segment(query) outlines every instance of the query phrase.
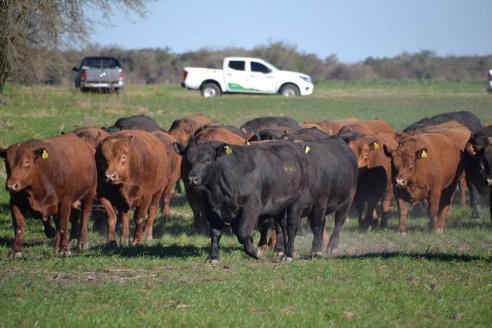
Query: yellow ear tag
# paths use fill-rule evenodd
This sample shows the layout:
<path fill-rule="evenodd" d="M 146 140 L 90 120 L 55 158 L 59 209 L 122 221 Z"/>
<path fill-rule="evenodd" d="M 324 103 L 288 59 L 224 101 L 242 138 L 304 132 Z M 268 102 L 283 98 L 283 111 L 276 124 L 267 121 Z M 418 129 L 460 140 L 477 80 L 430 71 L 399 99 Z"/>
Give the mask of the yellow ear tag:
<path fill-rule="evenodd" d="M 374 143 L 373 148 L 374 149 L 376 150 L 380 148 L 378 147 L 380 147 L 378 143 Z"/>
<path fill-rule="evenodd" d="M 45 150 L 43 150 L 42 156 L 41 154 L 42 159 L 47 159 L 48 157 L 48 152 Z"/>
<path fill-rule="evenodd" d="M 232 153 L 232 148 L 231 150 L 230 146 L 226 145 L 225 147 L 225 151 L 227 155 L 233 154 Z"/>
<path fill-rule="evenodd" d="M 428 156 L 428 154 L 424 149 L 421 154 L 421 158 L 427 158 Z"/>
<path fill-rule="evenodd" d="M 305 151 L 306 155 L 308 152 L 309 154 L 310 148 L 309 146 L 305 146 Z"/>

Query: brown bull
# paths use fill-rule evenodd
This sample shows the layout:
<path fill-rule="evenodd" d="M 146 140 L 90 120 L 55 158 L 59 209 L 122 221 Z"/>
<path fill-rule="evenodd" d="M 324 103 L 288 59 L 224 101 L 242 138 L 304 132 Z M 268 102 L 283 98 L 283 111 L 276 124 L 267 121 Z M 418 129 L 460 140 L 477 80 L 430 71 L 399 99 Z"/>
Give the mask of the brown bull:
<path fill-rule="evenodd" d="M 6 149 L 0 147 L 0 157 L 4 158 L 7 172 L 7 179 L 6 186 L 10 194 L 10 206 L 15 236 L 11 254 L 16 257 L 22 255 L 22 246 L 23 238 L 26 228 L 26 215 L 30 211 L 44 222 L 46 235 L 51 237 L 49 217 L 54 216 L 56 227 L 55 252 L 62 256 L 70 255 L 68 224 L 72 208 L 81 209 L 82 217 L 78 239 L 78 247 L 83 250 L 88 248 L 88 224 L 92 207 L 92 202 L 96 194 L 96 185 L 97 179 L 93 148 L 74 134 L 66 134 L 43 140 L 31 140 L 14 144 Z"/>
<path fill-rule="evenodd" d="M 430 229 L 435 232 L 442 233 L 444 229 L 446 216 L 451 204 L 452 198 L 462 171 L 461 154 L 459 148 L 446 136 L 439 133 L 426 133 L 410 137 L 401 142 L 396 150 L 384 147 L 386 155 L 391 157 L 394 183 L 395 184 L 394 195 L 398 203 L 400 219 L 399 233 L 406 234 L 406 222 L 409 202 L 417 202 L 427 198 L 429 204 L 428 213 L 430 217 Z M 439 219 L 436 218 L 439 213 Z"/>
<path fill-rule="evenodd" d="M 160 140 L 149 132 L 138 130 L 125 130 L 115 133 L 105 139 L 100 143 L 96 152 L 96 159 L 98 174 L 98 198 L 108 214 L 108 231 L 107 244 L 116 245 L 115 227 L 117 219 L 115 209 L 121 214 L 122 224 L 122 231 L 121 244 L 126 246 L 129 242 L 129 217 L 131 208 L 135 208 L 134 219 L 136 227 L 132 244 L 140 244 L 145 239 L 152 239 L 153 224 L 158 210 L 159 202 L 168 181 L 168 157 Z M 147 222 L 143 232 L 143 223 L 147 215 Z"/>
<path fill-rule="evenodd" d="M 187 118 L 178 119 L 173 122 L 169 130 L 169 134 L 178 140 L 179 143 L 186 145 L 191 137 L 197 129 L 206 124 L 211 123 L 211 120 L 201 114 L 195 116 Z"/>

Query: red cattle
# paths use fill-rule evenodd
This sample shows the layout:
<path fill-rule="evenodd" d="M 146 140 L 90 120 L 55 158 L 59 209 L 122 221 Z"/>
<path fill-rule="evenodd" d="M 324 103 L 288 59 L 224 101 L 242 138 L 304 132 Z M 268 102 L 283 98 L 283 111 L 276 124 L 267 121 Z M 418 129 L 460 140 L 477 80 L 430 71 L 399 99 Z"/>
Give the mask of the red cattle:
<path fill-rule="evenodd" d="M 107 244 L 116 245 L 115 227 L 116 223 L 116 210 L 121 214 L 122 224 L 122 233 L 121 244 L 126 246 L 129 242 L 129 216 L 131 208 L 135 208 L 134 219 L 136 227 L 132 244 L 140 244 L 145 239 L 152 239 L 152 232 L 153 224 L 158 208 L 160 199 L 165 189 L 169 178 L 168 167 L 168 156 L 160 140 L 149 132 L 138 130 L 123 130 L 113 134 L 102 141 L 96 151 L 96 161 L 98 173 L 98 198 L 108 214 L 108 231 Z M 143 231 L 143 222 L 147 216 L 145 231 Z"/>
<path fill-rule="evenodd" d="M 178 119 L 173 122 L 169 130 L 169 134 L 170 134 L 177 139 L 180 144 L 186 145 L 191 137 L 197 129 L 206 124 L 212 121 L 201 114 L 195 116 L 187 118 Z"/>
<path fill-rule="evenodd" d="M 25 220 L 28 210 L 44 222 L 46 235 L 52 237 L 49 222 L 49 217 L 54 216 L 56 225 L 55 252 L 62 256 L 66 256 L 71 254 L 69 245 L 68 222 L 73 208 L 80 208 L 82 215 L 78 240 L 78 247 L 83 250 L 88 248 L 88 221 L 90 217 L 92 206 L 92 202 L 96 194 L 96 185 L 97 179 L 93 148 L 74 134 L 65 134 L 43 140 L 31 140 L 14 144 L 6 149 L 0 147 L 0 157 L 4 158 L 7 172 L 7 179 L 6 186 L 10 194 L 10 206 L 15 236 L 11 254 L 16 257 L 22 255 L 22 244 L 26 226 Z"/>
<path fill-rule="evenodd" d="M 364 230 L 370 226 L 374 228 L 378 227 L 385 228 L 387 224 L 387 216 L 390 209 L 393 192 L 393 187 L 391 169 L 391 160 L 385 156 L 383 148 L 385 146 L 391 149 L 396 149 L 398 145 L 393 134 L 373 134 L 369 135 L 362 135 L 356 136 L 348 142 L 357 159 L 359 170 L 359 175 L 356 194 L 354 200 L 354 204 L 357 210 L 359 219 L 359 227 Z M 374 209 L 380 199 L 382 199 L 382 218 L 379 226 L 377 214 Z M 365 218 L 363 216 L 365 202 L 367 205 L 367 210 Z M 368 217 L 372 214 L 372 220 Z"/>
<path fill-rule="evenodd" d="M 331 135 L 336 135 L 342 127 L 359 121 L 359 119 L 352 117 L 336 120 L 328 120 L 308 122 L 305 121 L 300 127 L 307 128 L 315 127 Z"/>
<path fill-rule="evenodd" d="M 342 136 L 347 133 L 351 133 L 355 132 L 364 134 L 385 133 L 393 134 L 396 132 L 391 125 L 387 122 L 383 120 L 379 119 L 374 119 L 372 120 L 364 120 L 358 121 L 348 124 L 343 127 L 338 131 L 338 135 Z"/>
<path fill-rule="evenodd" d="M 169 217 L 170 211 L 169 205 L 170 205 L 171 194 L 175 185 L 176 185 L 180 178 L 181 172 L 181 168 L 182 156 L 176 153 L 173 148 L 172 144 L 178 141 L 174 137 L 167 133 L 160 131 L 155 131 L 151 133 L 160 140 L 164 146 L 166 153 L 168 157 L 168 180 L 162 196 L 163 203 L 161 209 L 163 217 Z"/>
<path fill-rule="evenodd" d="M 386 155 L 391 157 L 395 187 L 394 194 L 399 206 L 400 223 L 399 233 L 406 234 L 406 220 L 408 212 L 408 203 L 427 199 L 429 205 L 428 212 L 430 216 L 430 227 L 434 232 L 443 233 L 446 216 L 451 204 L 452 198 L 463 169 L 462 166 L 460 149 L 445 135 L 438 133 L 425 133 L 406 138 L 401 142 L 396 150 L 384 147 Z M 439 219 L 436 219 L 439 211 Z"/>
<path fill-rule="evenodd" d="M 99 142 L 104 139 L 110 135 L 110 133 L 100 128 L 96 127 L 81 127 L 72 131 L 72 134 L 73 133 L 84 140 L 90 144 L 96 149 Z"/>

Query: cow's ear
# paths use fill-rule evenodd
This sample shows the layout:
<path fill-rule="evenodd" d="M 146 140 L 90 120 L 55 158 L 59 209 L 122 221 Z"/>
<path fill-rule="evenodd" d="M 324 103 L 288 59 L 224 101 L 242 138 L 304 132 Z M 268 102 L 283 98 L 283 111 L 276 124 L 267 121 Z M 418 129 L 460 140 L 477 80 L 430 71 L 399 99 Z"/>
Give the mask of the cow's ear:
<path fill-rule="evenodd" d="M 426 148 L 421 148 L 423 149 L 419 149 L 416 153 L 416 158 L 418 159 L 422 158 L 424 159 L 428 157 L 428 153 Z"/>
<path fill-rule="evenodd" d="M 7 154 L 7 150 L 5 148 L 1 147 L 0 148 L 0 157 L 4 159 L 5 159 Z"/>
<path fill-rule="evenodd" d="M 48 159 L 49 157 L 49 155 L 47 149 L 42 147 L 43 148 L 38 148 L 34 150 L 34 160 L 41 159 Z"/>
<path fill-rule="evenodd" d="M 216 149 L 216 159 L 221 157 L 224 156 L 229 155 L 233 153 L 233 151 L 229 144 L 223 144 L 217 148 Z"/>
<path fill-rule="evenodd" d="M 383 148 L 385 156 L 390 157 L 392 157 L 393 150 L 390 148 L 385 144 L 383 144 Z"/>
<path fill-rule="evenodd" d="M 175 152 L 181 155 L 185 155 L 187 148 L 187 146 L 182 144 L 178 142 L 173 142 L 172 144 L 172 148 L 173 148 Z"/>
<path fill-rule="evenodd" d="M 491 145 L 492 145 L 492 136 L 489 136 L 487 139 L 488 144 Z"/>

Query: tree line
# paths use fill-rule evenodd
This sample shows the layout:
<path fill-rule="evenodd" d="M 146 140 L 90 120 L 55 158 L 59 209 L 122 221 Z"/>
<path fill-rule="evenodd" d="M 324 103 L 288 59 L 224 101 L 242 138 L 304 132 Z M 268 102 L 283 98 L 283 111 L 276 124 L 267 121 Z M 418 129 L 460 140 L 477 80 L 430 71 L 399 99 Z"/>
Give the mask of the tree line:
<path fill-rule="evenodd" d="M 342 63 L 335 54 L 322 59 L 314 54 L 308 54 L 300 51 L 294 46 L 280 42 L 276 42 L 266 45 L 258 46 L 250 50 L 241 48 L 210 49 L 204 48 L 192 52 L 174 53 L 168 48 L 124 49 L 117 46 L 103 46 L 96 44 L 90 45 L 80 50 L 61 50 L 53 51 L 45 67 L 36 72 L 35 82 L 56 85 L 68 85 L 73 84 L 73 76 L 72 67 L 78 66 L 83 56 L 90 56 L 101 55 L 118 57 L 125 71 L 127 83 L 132 84 L 179 84 L 182 79 L 182 69 L 187 66 L 193 66 L 213 68 L 221 68 L 223 57 L 230 56 L 248 56 L 262 58 L 282 69 L 302 72 L 311 75 L 315 81 L 335 80 L 344 81 L 385 79 L 396 80 L 484 80 L 488 71 L 492 66 L 492 56 L 452 56 L 440 57 L 430 50 L 425 50 L 415 53 L 404 52 L 394 57 L 384 58 L 377 58 L 369 57 L 360 62 L 352 63 Z M 31 75 L 25 80 L 33 80 Z"/>

